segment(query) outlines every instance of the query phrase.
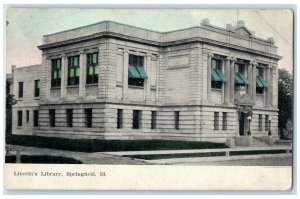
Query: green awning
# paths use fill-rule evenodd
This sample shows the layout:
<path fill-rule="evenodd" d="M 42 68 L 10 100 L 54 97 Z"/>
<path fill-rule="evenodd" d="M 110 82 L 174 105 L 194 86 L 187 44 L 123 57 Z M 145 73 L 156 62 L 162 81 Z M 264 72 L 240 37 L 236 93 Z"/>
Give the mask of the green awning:
<path fill-rule="evenodd" d="M 243 83 L 241 84 L 245 85 L 249 85 L 250 84 L 249 80 L 246 79 L 244 75 L 240 73 L 236 73 L 236 75 L 238 75 L 240 79 L 241 79 Z"/>
<path fill-rule="evenodd" d="M 236 73 L 234 79 L 235 77 L 235 83 L 237 84 L 244 85 L 244 84 L 243 80 L 239 77 L 238 73 Z"/>
<path fill-rule="evenodd" d="M 141 78 L 139 73 L 136 68 L 136 67 L 133 66 L 129 66 L 128 71 L 128 76 L 131 78 Z"/>
<path fill-rule="evenodd" d="M 220 78 L 221 78 L 222 82 L 227 82 L 227 78 L 226 78 L 221 70 L 217 69 L 216 72 Z"/>
<path fill-rule="evenodd" d="M 268 84 L 262 77 L 258 76 L 257 78 L 259 79 L 264 88 L 268 88 Z"/>
<path fill-rule="evenodd" d="M 140 75 L 140 78 L 145 79 L 149 78 L 148 77 L 144 69 L 144 67 L 136 67 Z"/>
<path fill-rule="evenodd" d="M 257 87 L 261 88 L 265 88 L 264 87 L 259 77 L 256 77 L 256 83 Z"/>
<path fill-rule="evenodd" d="M 212 80 L 214 81 L 221 82 L 222 80 L 218 74 L 217 74 L 216 70 L 212 70 Z"/>

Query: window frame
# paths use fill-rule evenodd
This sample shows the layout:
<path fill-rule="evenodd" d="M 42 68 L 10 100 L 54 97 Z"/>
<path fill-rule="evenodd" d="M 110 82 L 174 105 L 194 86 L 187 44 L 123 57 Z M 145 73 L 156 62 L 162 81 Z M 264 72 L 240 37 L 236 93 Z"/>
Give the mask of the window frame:
<path fill-rule="evenodd" d="M 79 86 L 80 80 L 80 55 L 76 55 L 74 56 L 69 56 L 68 59 L 68 86 Z M 74 62 L 75 58 L 79 59 L 77 61 L 77 65 L 78 66 L 74 65 Z M 73 75 L 72 77 L 71 75 L 71 70 L 74 70 Z M 79 74 L 77 77 L 77 70 L 79 70 Z"/>
<path fill-rule="evenodd" d="M 18 98 L 23 98 L 24 88 L 24 82 L 22 81 L 20 82 L 18 82 Z"/>
<path fill-rule="evenodd" d="M 174 118 L 175 126 L 175 130 L 179 130 L 180 128 L 180 112 L 178 111 L 174 111 Z"/>
<path fill-rule="evenodd" d="M 122 129 L 123 127 L 123 109 L 117 109 L 117 129 Z"/>
<path fill-rule="evenodd" d="M 151 111 L 151 129 L 156 129 L 157 127 L 157 111 Z"/>
<path fill-rule="evenodd" d="M 49 109 L 49 122 L 50 126 L 49 124 L 50 127 L 55 127 L 56 125 L 56 116 L 55 118 L 56 113 L 55 109 Z"/>
<path fill-rule="evenodd" d="M 259 131 L 263 131 L 263 118 L 262 114 L 259 114 L 258 117 L 258 125 Z"/>
<path fill-rule="evenodd" d="M 264 79 L 265 70 L 264 70 L 263 66 L 259 65 L 261 66 L 257 66 L 256 68 L 257 72 L 256 77 L 260 77 Z M 257 86 L 256 82 L 255 81 L 256 87 L 256 94 L 264 94 L 265 87 L 264 89 L 264 87 L 262 88 Z M 263 74 L 260 74 L 261 73 Z"/>
<path fill-rule="evenodd" d="M 95 53 L 89 53 L 86 55 L 87 61 L 87 67 L 86 84 L 94 84 L 98 83 L 99 75 L 99 53 L 97 52 L 93 52 Z M 96 63 L 93 62 L 93 56 L 96 55 Z M 92 69 L 92 74 L 89 74 L 90 66 Z M 97 72 L 95 71 L 98 70 Z"/>
<path fill-rule="evenodd" d="M 212 57 L 211 60 L 211 71 L 218 70 L 222 71 L 223 73 L 222 67 L 223 69 L 223 64 L 224 60 L 222 58 L 218 57 Z M 214 89 L 220 89 L 220 91 L 223 87 L 223 82 L 221 81 L 214 81 L 212 78 L 211 83 L 211 88 Z M 213 62 L 215 61 L 216 63 L 215 68 Z"/>
<path fill-rule="evenodd" d="M 141 127 L 140 123 L 141 117 L 141 110 L 133 110 L 132 125 L 132 129 L 140 129 Z"/>
<path fill-rule="evenodd" d="M 34 110 L 33 113 L 33 126 L 35 127 L 39 126 L 39 110 Z"/>
<path fill-rule="evenodd" d="M 219 112 L 214 112 L 214 130 L 219 130 Z"/>
<path fill-rule="evenodd" d="M 29 119 L 30 114 L 29 110 L 26 110 L 26 123 L 28 123 L 30 118 Z"/>
<path fill-rule="evenodd" d="M 91 108 L 86 108 L 85 110 L 84 108 L 85 116 L 85 127 L 88 128 L 92 128 L 93 126 L 92 117 L 93 119 L 93 109 Z"/>
<path fill-rule="evenodd" d="M 22 110 L 18 110 L 17 112 L 18 118 L 17 125 L 18 127 L 22 127 L 23 125 L 23 111 Z"/>
<path fill-rule="evenodd" d="M 227 112 L 223 112 L 222 115 L 222 130 L 226 131 L 227 130 L 228 130 L 227 126 L 228 127 L 227 119 L 228 115 Z"/>
<path fill-rule="evenodd" d="M 61 86 L 61 81 L 62 65 L 62 59 L 60 58 L 56 58 L 58 59 L 51 59 L 51 87 L 54 88 L 60 88 Z M 58 60 L 60 64 L 58 66 Z M 56 76 L 58 77 L 54 78 L 56 74 Z"/>
<path fill-rule="evenodd" d="M 265 115 L 265 131 L 269 131 L 269 115 Z"/>
<path fill-rule="evenodd" d="M 34 83 L 34 97 L 39 97 L 40 95 L 40 80 L 38 79 L 39 80 L 35 80 Z"/>
<path fill-rule="evenodd" d="M 129 66 L 139 67 L 143 67 L 144 69 L 145 59 L 144 61 L 145 57 L 144 56 L 132 54 L 129 54 L 128 65 Z M 144 79 L 142 78 L 133 78 L 128 76 L 128 85 L 131 86 L 144 87 Z"/>
<path fill-rule="evenodd" d="M 67 123 L 67 127 L 71 128 L 72 126 L 73 128 L 73 109 L 66 109 L 66 115 Z"/>

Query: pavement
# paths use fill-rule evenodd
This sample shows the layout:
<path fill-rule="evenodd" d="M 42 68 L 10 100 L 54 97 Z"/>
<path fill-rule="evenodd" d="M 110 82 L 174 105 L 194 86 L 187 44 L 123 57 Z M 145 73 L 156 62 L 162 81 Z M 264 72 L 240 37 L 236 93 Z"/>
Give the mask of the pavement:
<path fill-rule="evenodd" d="M 292 166 L 292 153 L 280 154 L 272 154 L 250 155 L 230 156 L 208 157 L 180 158 L 159 159 L 155 160 L 145 160 L 127 157 L 121 155 L 144 154 L 160 154 L 189 153 L 208 152 L 208 150 L 179 150 L 157 151 L 144 151 L 138 152 L 134 151 L 130 152 L 101 152 L 89 153 L 72 151 L 58 150 L 53 149 L 32 147 L 12 145 L 7 145 L 14 153 L 18 148 L 23 155 L 46 155 L 66 157 L 75 159 L 80 161 L 84 164 L 106 164 L 129 165 L 149 165 L 153 164 L 164 165 L 201 165 L 224 166 L 228 165 L 237 166 Z M 255 150 L 255 148 L 243 148 L 242 150 Z M 220 151 L 221 149 L 209 149 L 210 150 L 215 150 Z M 232 150 L 234 149 L 222 149 L 224 150 Z M 277 147 L 273 148 L 274 149 L 278 149 Z"/>

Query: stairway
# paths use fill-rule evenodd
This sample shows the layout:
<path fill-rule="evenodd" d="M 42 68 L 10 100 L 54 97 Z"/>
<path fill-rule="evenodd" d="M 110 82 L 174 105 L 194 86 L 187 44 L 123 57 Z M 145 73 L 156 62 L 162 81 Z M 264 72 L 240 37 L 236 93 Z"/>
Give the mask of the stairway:
<path fill-rule="evenodd" d="M 252 137 L 252 146 L 255 147 L 267 147 L 273 145 L 273 143 L 269 141 L 271 140 L 265 137 Z"/>

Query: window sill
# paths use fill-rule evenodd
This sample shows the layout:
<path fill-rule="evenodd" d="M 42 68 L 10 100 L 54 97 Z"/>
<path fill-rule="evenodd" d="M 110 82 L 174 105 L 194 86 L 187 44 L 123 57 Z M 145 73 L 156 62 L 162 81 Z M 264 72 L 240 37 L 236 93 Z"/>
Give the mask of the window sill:
<path fill-rule="evenodd" d="M 138 86 L 128 85 L 128 88 L 136 89 L 140 89 L 143 90 L 144 88 L 144 86 Z"/>
<path fill-rule="evenodd" d="M 56 90 L 61 89 L 61 87 L 51 87 L 51 90 Z"/>
<path fill-rule="evenodd" d="M 32 99 L 36 100 L 40 100 L 40 97 L 35 97 Z"/>
<path fill-rule="evenodd" d="M 218 89 L 220 88 L 211 88 L 212 91 L 222 91 L 223 89 L 222 88 Z"/>
<path fill-rule="evenodd" d="M 98 83 L 89 83 L 91 84 L 87 84 L 84 86 L 89 87 L 98 86 Z"/>
<path fill-rule="evenodd" d="M 265 94 L 257 93 L 256 94 L 256 95 L 261 96 L 263 96 Z"/>
<path fill-rule="evenodd" d="M 79 85 L 69 85 L 65 88 L 79 88 Z"/>

